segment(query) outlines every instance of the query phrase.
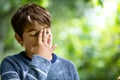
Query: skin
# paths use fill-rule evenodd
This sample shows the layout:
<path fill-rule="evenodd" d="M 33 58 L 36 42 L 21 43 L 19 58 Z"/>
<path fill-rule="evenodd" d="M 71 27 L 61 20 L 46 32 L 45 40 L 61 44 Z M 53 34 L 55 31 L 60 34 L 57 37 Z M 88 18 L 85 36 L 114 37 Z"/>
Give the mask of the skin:
<path fill-rule="evenodd" d="M 35 25 L 34 29 L 29 29 L 25 30 L 23 34 L 23 38 L 19 37 L 20 36 L 16 33 L 15 32 L 15 37 L 18 42 L 23 46 L 24 46 L 26 54 L 29 58 L 32 58 L 34 54 L 36 54 L 48 60 L 51 60 L 52 58 L 52 54 L 54 50 L 56 47 L 54 44 L 52 47 L 52 36 L 51 29 L 46 27 L 39 24 L 35 24 Z"/>

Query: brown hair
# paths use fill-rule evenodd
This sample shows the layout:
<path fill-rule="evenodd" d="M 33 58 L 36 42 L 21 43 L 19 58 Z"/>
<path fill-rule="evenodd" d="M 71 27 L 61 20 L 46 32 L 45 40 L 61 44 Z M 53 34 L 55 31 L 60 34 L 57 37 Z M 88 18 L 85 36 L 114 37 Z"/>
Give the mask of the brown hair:
<path fill-rule="evenodd" d="M 30 26 L 35 24 L 35 20 L 36 21 L 40 24 L 44 24 L 48 26 L 46 27 L 51 27 L 51 17 L 48 11 L 44 8 L 36 4 L 27 4 L 23 6 L 18 9 L 12 17 L 11 22 L 13 28 L 15 32 L 16 33 L 22 38 L 23 33 L 26 27 L 28 28 Z"/>

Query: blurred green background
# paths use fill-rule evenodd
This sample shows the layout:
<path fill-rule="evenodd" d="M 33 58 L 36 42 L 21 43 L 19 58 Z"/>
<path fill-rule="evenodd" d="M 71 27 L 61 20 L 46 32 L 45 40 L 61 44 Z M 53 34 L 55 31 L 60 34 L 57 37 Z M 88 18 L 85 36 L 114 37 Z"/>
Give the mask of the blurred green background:
<path fill-rule="evenodd" d="M 53 39 L 54 37 L 53 43 L 56 43 L 58 46 L 56 50 L 55 51 L 56 54 L 60 56 L 70 60 L 74 62 L 78 70 L 81 80 L 117 80 L 117 78 L 120 74 L 120 0 L 0 0 L 0 52 L 0 62 L 1 62 L 3 58 L 9 55 L 15 54 L 22 50 L 22 47 L 18 44 L 14 38 L 14 34 L 10 23 L 11 17 L 12 15 L 15 11 L 17 9 L 22 5 L 26 4 L 27 3 L 36 3 L 48 9 L 50 12 L 52 16 L 52 25 Z"/>

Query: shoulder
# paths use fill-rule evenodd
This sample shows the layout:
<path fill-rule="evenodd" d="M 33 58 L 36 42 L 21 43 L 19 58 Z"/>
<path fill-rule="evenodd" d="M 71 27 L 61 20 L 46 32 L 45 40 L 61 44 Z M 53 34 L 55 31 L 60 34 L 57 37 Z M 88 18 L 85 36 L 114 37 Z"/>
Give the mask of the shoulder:
<path fill-rule="evenodd" d="M 9 63 L 13 64 L 11 63 L 15 63 L 15 61 L 20 60 L 19 57 L 20 57 L 20 53 L 16 54 L 13 55 L 7 56 L 2 60 L 1 65 L 4 65 Z"/>
<path fill-rule="evenodd" d="M 21 57 L 20 53 L 17 54 L 5 57 L 2 61 L 0 65 L 1 71 L 0 69 L 0 73 L 5 71 L 14 70 L 15 70 L 15 67 L 19 68 L 18 67 L 18 66 L 21 62 L 19 61 L 21 60 L 20 57 Z"/>
<path fill-rule="evenodd" d="M 70 74 L 75 74 L 73 75 L 78 76 L 78 74 L 76 66 L 77 65 L 73 64 L 75 63 L 69 60 L 64 58 L 58 57 L 56 62 L 59 67 L 61 66 L 65 69 L 63 70 L 68 70 L 68 71 L 72 73 Z"/>
<path fill-rule="evenodd" d="M 64 65 L 65 66 L 74 68 L 72 67 L 76 67 L 75 66 L 74 62 L 71 61 L 67 59 L 60 57 L 59 56 L 56 62 L 58 62 Z"/>

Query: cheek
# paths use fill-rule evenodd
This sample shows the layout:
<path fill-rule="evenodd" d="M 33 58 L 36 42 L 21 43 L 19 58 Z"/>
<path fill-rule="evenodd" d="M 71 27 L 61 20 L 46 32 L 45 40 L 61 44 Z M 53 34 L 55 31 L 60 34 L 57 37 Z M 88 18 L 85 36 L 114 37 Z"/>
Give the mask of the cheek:
<path fill-rule="evenodd" d="M 25 48 L 29 48 L 30 49 L 37 44 L 35 39 L 30 38 L 26 40 L 25 39 L 24 44 Z"/>

